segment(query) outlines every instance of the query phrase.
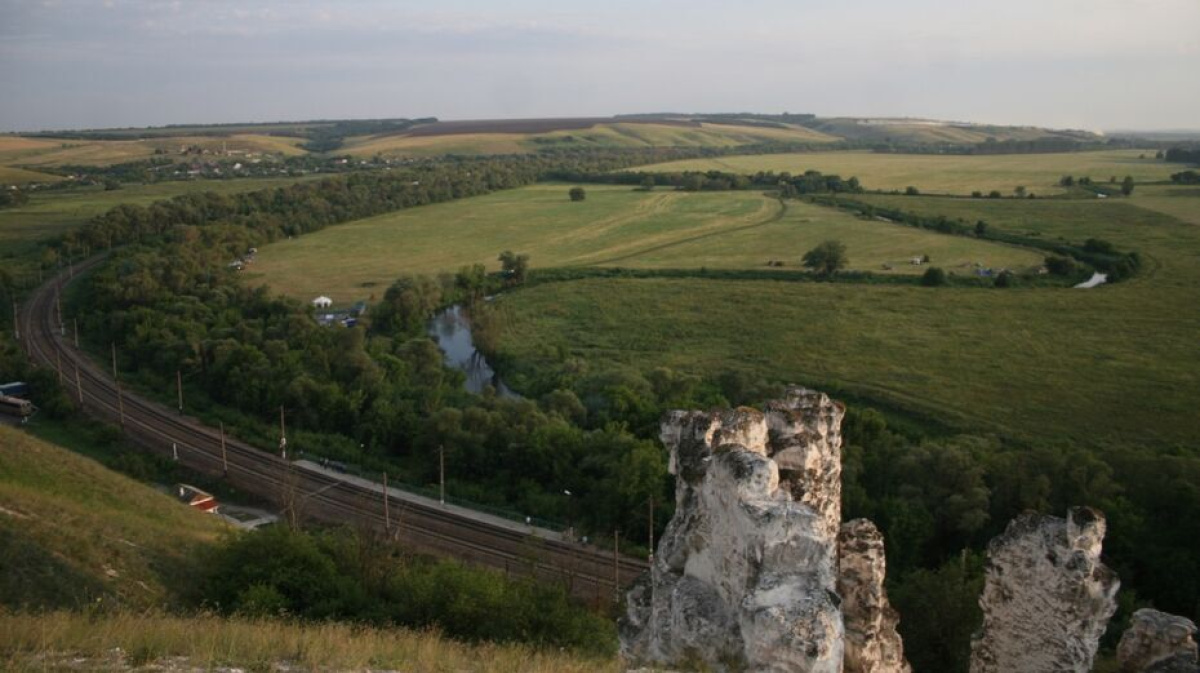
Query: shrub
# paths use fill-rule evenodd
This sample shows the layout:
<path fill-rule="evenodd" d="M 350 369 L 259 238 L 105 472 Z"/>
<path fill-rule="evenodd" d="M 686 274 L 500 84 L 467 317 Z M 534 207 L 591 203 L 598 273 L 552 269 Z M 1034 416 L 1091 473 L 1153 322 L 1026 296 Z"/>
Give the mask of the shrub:
<path fill-rule="evenodd" d="M 576 202 L 584 201 L 586 197 L 586 192 L 584 188 L 580 187 L 574 187 L 569 190 L 569 196 L 571 201 Z"/>
<path fill-rule="evenodd" d="M 944 270 L 939 267 L 931 267 L 926 270 L 921 279 L 921 285 L 929 287 L 944 286 L 947 282 L 947 276 Z"/>

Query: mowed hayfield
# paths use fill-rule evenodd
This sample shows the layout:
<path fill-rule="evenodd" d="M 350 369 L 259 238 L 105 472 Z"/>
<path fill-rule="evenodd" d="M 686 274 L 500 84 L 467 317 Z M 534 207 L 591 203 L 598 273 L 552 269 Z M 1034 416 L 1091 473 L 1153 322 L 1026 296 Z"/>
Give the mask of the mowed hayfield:
<path fill-rule="evenodd" d="M 642 123 L 605 123 L 581 129 L 568 129 L 543 132 L 509 133 L 484 132 L 437 135 L 387 135 L 352 138 L 347 144 L 345 152 L 354 156 L 369 157 L 378 154 L 386 156 L 424 156 L 441 154 L 482 155 L 532 152 L 549 147 L 574 148 L 703 147 L 726 147 L 771 142 L 814 143 L 835 142 L 838 138 L 799 126 L 776 128 L 718 124 L 685 125 Z"/>
<path fill-rule="evenodd" d="M 23 206 L 0 209 L 0 257 L 7 266 L 30 268 L 37 261 L 29 257 L 40 242 L 86 223 L 91 218 L 121 204 L 132 204 L 146 206 L 154 202 L 183 194 L 209 191 L 226 194 L 278 187 L 317 177 L 311 176 L 307 178 L 275 178 L 259 179 L 174 181 L 143 185 L 128 184 L 117 190 L 107 191 L 99 186 L 65 190 L 35 191 L 30 194 L 30 201 Z"/>
<path fill-rule="evenodd" d="M 740 174 L 752 174 L 762 171 L 787 172 L 798 174 L 813 170 L 845 177 L 857 176 L 867 190 L 904 190 L 911 185 L 926 193 L 968 195 L 975 191 L 986 193 L 996 189 L 1006 196 L 1012 196 L 1018 185 L 1039 196 L 1063 193 L 1058 181 L 1065 175 L 1092 177 L 1093 181 L 1106 182 L 1114 177 L 1119 181 L 1128 175 L 1140 182 L 1169 180 L 1170 174 L 1186 169 L 1184 165 L 1154 159 L 1155 150 L 1115 150 L 1086 152 L 987 156 L 890 154 L 859 151 L 799 153 L 719 157 L 663 163 L 636 169 L 648 172 L 699 171 L 716 170 Z"/>
<path fill-rule="evenodd" d="M 165 152 L 167 156 L 177 158 L 184 148 L 200 147 L 209 152 L 228 152 L 238 154 L 266 154 L 296 156 L 306 153 L 299 145 L 305 140 L 300 138 L 247 134 L 236 134 L 228 136 L 189 136 L 123 140 L 92 140 L 37 138 L 14 136 L 0 136 L 0 165 L 27 168 L 49 168 L 71 165 L 103 166 L 147 159 L 155 156 L 157 152 Z"/>
<path fill-rule="evenodd" d="M 645 371 L 662 366 L 705 377 L 738 370 L 776 382 L 794 382 L 845 391 L 975 431 L 994 431 L 1042 442 L 1064 437 L 1085 442 L 1192 443 L 1200 432 L 1196 403 L 1200 398 L 1200 227 L 1136 206 L 1137 200 L 986 200 L 879 196 L 867 200 L 921 212 L 988 221 L 995 228 L 1078 240 L 1095 236 L 1145 255 L 1146 272 L 1130 281 L 1090 290 L 1046 288 L 975 289 L 745 281 L 596 279 L 540 286 L 509 294 L 500 300 L 506 324 L 500 346 L 503 357 L 520 370 L 552 365 L 564 353 L 598 363 L 626 365 Z"/>
<path fill-rule="evenodd" d="M 804 253 L 825 239 L 839 239 L 849 247 L 850 268 L 885 273 L 920 273 L 925 269 L 910 264 L 912 257 L 925 255 L 952 270 L 975 264 L 1023 269 L 1040 264 L 1042 257 L 1028 250 L 960 237 L 951 237 L 884 222 L 860 219 L 837 211 L 796 202 L 784 203 L 758 192 L 689 193 L 671 190 L 639 191 L 626 186 L 587 186 L 587 200 L 578 203 L 568 200 L 566 185 L 538 185 L 454 202 L 421 207 L 348 223 L 262 248 L 250 276 L 281 292 L 306 300 L 324 294 L 342 305 L 380 295 L 400 275 L 452 272 L 465 265 L 478 263 L 496 271 L 498 254 L 505 249 L 530 255 L 532 267 L 591 266 L 639 268 L 716 269 L 767 269 L 767 261 L 782 261 L 785 269 L 798 269 Z"/>

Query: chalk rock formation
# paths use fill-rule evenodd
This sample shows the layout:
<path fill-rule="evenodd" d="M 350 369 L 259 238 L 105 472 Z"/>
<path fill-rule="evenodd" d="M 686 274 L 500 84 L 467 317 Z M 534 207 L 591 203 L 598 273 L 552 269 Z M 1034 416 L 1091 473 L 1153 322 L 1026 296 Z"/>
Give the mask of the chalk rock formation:
<path fill-rule="evenodd" d="M 1152 671 L 1200 671 L 1196 638 L 1197 626 L 1188 619 L 1149 609 L 1141 609 L 1134 613 L 1130 627 L 1123 634 L 1116 653 L 1122 670 L 1128 673 L 1144 673 Z"/>
<path fill-rule="evenodd" d="M 1101 636 L 1116 607 L 1114 597 L 1119 586 L 1116 575 L 1100 562 L 1101 545 L 1107 526 L 1102 514 L 1090 508 L 1072 508 L 1066 519 L 1033 513 L 1022 514 L 989 544 L 985 587 L 980 603 L 984 616 L 983 627 L 972 643 L 971 673 L 1089 672 Z"/>
<path fill-rule="evenodd" d="M 911 668 L 904 658 L 902 640 L 896 629 L 899 620 L 896 611 L 890 606 L 884 586 L 886 566 L 883 537 L 873 523 L 865 519 L 855 519 L 842 525 L 838 539 L 840 568 L 838 591 L 842 599 L 845 637 L 844 673 L 911 673 Z"/>
<path fill-rule="evenodd" d="M 770 404 L 765 413 L 749 408 L 710 412 L 670 412 L 663 420 L 661 437 L 671 454 L 670 469 L 676 476 L 676 512 L 661 541 L 650 572 L 628 594 L 628 612 L 620 627 L 623 654 L 636 661 L 669 663 L 698 660 L 725 667 L 761 671 L 840 672 L 843 664 L 843 623 L 837 591 L 837 537 L 840 523 L 841 421 L 845 409 L 822 393 L 791 387 L 785 399 Z"/>

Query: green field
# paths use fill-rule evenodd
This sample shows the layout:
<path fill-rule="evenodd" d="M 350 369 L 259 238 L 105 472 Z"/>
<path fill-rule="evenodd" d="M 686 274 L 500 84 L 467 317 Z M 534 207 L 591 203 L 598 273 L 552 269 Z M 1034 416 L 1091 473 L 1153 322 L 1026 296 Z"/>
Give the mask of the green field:
<path fill-rule="evenodd" d="M 583 266 L 617 266 L 635 268 L 739 269 L 764 268 L 771 259 L 785 262 L 784 269 L 798 269 L 803 253 L 825 239 L 837 238 L 849 247 L 850 268 L 888 273 L 920 273 L 925 269 L 910 264 L 911 257 L 927 255 L 938 265 L 965 273 L 974 262 L 995 267 L 1025 268 L 1040 264 L 1042 256 L 1026 250 L 962 237 L 950 237 L 888 223 L 862 220 L 833 210 L 795 202 L 782 203 L 758 192 L 689 193 L 670 190 L 639 191 L 626 187 L 589 186 L 586 202 L 570 203 L 564 185 L 539 185 L 456 202 L 428 206 L 356 221 L 264 247 L 250 275 L 285 293 L 306 300 L 324 293 L 341 305 L 378 295 L 401 274 L 454 271 L 465 264 L 480 263 L 495 271 L 498 252 L 508 249 L 529 254 L 534 267 Z"/>
<path fill-rule="evenodd" d="M 802 127 L 775 128 L 717 124 L 704 124 L 693 126 L 641 123 L 608 123 L 584 129 L 561 130 L 537 133 L 470 133 L 422 136 L 389 135 L 357 137 L 348 142 L 345 152 L 356 156 L 369 157 L 378 154 L 389 156 L 425 156 L 443 154 L 481 155 L 532 152 L 549 147 L 577 149 L 590 148 L 693 147 L 730 147 L 771 142 L 816 143 L 835 142 L 838 138 Z"/>
<path fill-rule="evenodd" d="M 519 371 L 554 365 L 561 350 L 595 363 L 618 363 L 646 371 L 660 365 L 706 377 L 737 369 L 774 381 L 795 382 L 838 389 L 970 428 L 989 428 L 1032 440 L 1067 436 L 1081 441 L 1192 442 L 1200 432 L 1194 401 L 1200 399 L 1200 310 L 1200 229 L 1167 216 L 1118 201 L 1000 201 L 876 196 L 863 199 L 926 213 L 985 220 L 998 229 L 1080 240 L 1094 235 L 1146 256 L 1145 273 L 1127 282 L 1091 290 L 1015 288 L 1008 290 L 694 280 L 589 280 L 530 288 L 502 299 L 507 322 L 500 351 Z"/>
<path fill-rule="evenodd" d="M 148 159 L 164 152 L 170 157 L 178 157 L 181 150 L 187 147 L 199 147 L 210 153 L 219 154 L 229 152 L 231 157 L 253 154 L 301 155 L 307 153 L 298 146 L 304 139 L 251 134 L 235 134 L 226 136 L 185 136 L 129 140 L 90 140 L 11 136 L 0 136 L 0 164 L 9 167 L 54 167 L 68 165 L 85 165 L 102 166 Z M 0 172 L 0 184 L 7 182 Z"/>
<path fill-rule="evenodd" d="M 171 597 L 180 580 L 195 570 L 188 559 L 198 548 L 217 539 L 229 527 L 216 517 L 192 510 L 148 486 L 112 472 L 93 461 L 5 425 L 0 427 L 0 547 L 0 606 L 16 607 L 26 603 L 42 607 L 77 607 L 103 597 L 111 603 L 134 608 L 161 606 Z"/>
<path fill-rule="evenodd" d="M 974 191 L 988 192 L 996 190 L 1009 197 L 1017 186 L 1025 186 L 1029 192 L 1041 195 L 1062 193 L 1058 183 L 1063 175 L 1089 176 L 1096 181 L 1107 181 L 1114 176 L 1119 180 L 1128 174 L 1138 181 L 1160 181 L 1169 179 L 1169 174 L 1183 170 L 1184 166 L 1154 159 L 1154 151 L 1115 150 L 1073 153 L 1004 155 L 990 156 L 890 154 L 865 151 L 800 153 L 721 157 L 664 163 L 638 169 L 650 172 L 718 170 L 740 174 L 751 174 L 761 171 L 801 173 L 811 169 L 844 177 L 857 176 L 866 188 L 872 190 L 902 190 L 913 185 L 923 192 L 967 195 Z"/>
<path fill-rule="evenodd" d="M 24 185 L 30 183 L 54 183 L 62 180 L 62 177 L 41 172 L 8 166 L 0 166 L 0 185 Z"/>
<path fill-rule="evenodd" d="M 34 252 L 40 242 L 78 226 L 120 204 L 133 204 L 145 206 L 157 201 L 184 194 L 210 191 L 225 194 L 283 186 L 310 178 L 174 181 L 143 185 L 126 185 L 118 190 L 106 191 L 100 186 L 58 191 L 36 191 L 31 194 L 29 203 L 24 206 L 0 209 L 0 259 L 20 259 L 20 264 L 27 266 L 37 261 L 28 256 Z"/>

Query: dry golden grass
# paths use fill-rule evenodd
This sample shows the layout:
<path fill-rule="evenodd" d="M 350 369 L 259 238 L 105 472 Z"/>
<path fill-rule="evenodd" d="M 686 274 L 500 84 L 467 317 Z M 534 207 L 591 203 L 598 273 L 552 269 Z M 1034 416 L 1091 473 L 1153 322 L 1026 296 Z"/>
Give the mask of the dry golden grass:
<path fill-rule="evenodd" d="M 124 665 L 142 665 L 177 657 L 184 657 L 188 668 L 208 669 L 228 665 L 250 670 L 271 670 L 272 664 L 285 663 L 293 670 L 362 670 L 383 669 L 419 672 L 461 671 L 574 673 L 624 670 L 617 659 L 586 659 L 563 653 L 538 651 L 522 645 L 468 645 L 445 639 L 436 633 L 359 627 L 337 623 L 303 624 L 282 620 L 224 618 L 208 615 L 181 617 L 155 613 L 90 615 L 68 612 L 29 614 L 0 611 L 0 668 L 11 671 L 37 671 L 57 668 L 55 663 L 81 658 L 88 660 L 90 668 L 108 670 Z"/>
<path fill-rule="evenodd" d="M 14 184 L 19 185 L 36 182 L 48 183 L 60 181 L 64 178 L 46 173 L 7 166 L 0 166 L 0 185 Z"/>
<path fill-rule="evenodd" d="M 293 156 L 306 154 L 299 146 L 303 139 L 255 134 L 236 134 L 228 136 L 188 136 L 125 140 L 89 140 L 0 137 L 0 163 L 11 166 L 34 167 L 48 167 L 68 165 L 94 165 L 101 166 L 148 159 L 158 151 L 165 152 L 167 157 L 178 158 L 184 148 L 197 146 L 214 153 L 227 151 L 233 154 L 278 154 Z"/>

